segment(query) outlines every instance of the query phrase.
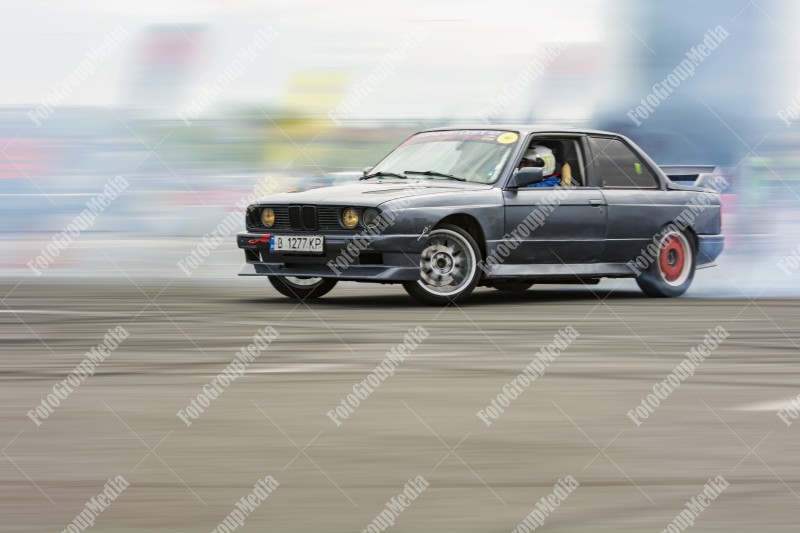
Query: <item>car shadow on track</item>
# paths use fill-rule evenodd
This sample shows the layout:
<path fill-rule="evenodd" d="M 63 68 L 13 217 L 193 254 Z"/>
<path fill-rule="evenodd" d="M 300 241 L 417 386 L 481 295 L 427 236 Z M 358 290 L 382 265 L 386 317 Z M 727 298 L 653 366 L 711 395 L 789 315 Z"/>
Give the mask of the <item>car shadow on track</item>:
<path fill-rule="evenodd" d="M 515 293 L 504 292 L 492 289 L 479 289 L 462 302 L 457 303 L 459 307 L 490 306 L 497 306 L 519 304 L 574 303 L 596 303 L 600 301 L 641 300 L 653 300 L 636 289 L 593 289 L 581 287 L 567 289 L 533 288 L 526 291 Z M 415 301 L 401 289 L 394 295 L 383 292 L 372 294 L 366 291 L 354 295 L 352 290 L 334 290 L 321 298 L 305 301 L 307 305 L 318 307 L 349 308 L 353 307 L 370 308 L 432 308 Z M 288 306 L 297 306 L 297 301 L 279 295 L 264 297 L 235 300 L 239 303 L 253 303 Z"/>

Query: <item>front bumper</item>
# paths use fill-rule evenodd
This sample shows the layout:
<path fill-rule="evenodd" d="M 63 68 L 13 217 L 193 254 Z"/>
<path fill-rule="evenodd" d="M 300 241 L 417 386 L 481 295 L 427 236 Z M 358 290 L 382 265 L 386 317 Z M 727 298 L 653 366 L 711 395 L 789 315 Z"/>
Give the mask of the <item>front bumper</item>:
<path fill-rule="evenodd" d="M 720 235 L 698 235 L 698 254 L 696 268 L 704 268 L 714 266 L 714 262 L 724 249 L 724 236 Z"/>
<path fill-rule="evenodd" d="M 324 250 L 322 254 L 270 252 L 269 237 L 274 234 L 289 235 L 301 235 L 313 232 L 288 232 L 258 233 L 246 232 L 237 235 L 237 246 L 244 250 L 246 263 L 238 275 L 245 276 L 284 276 L 332 278 L 342 280 L 384 282 L 412 281 L 419 279 L 419 264 L 420 254 L 427 240 L 416 235 L 379 235 L 362 239 L 353 235 L 329 234 L 322 232 L 312 233 L 324 236 Z"/>

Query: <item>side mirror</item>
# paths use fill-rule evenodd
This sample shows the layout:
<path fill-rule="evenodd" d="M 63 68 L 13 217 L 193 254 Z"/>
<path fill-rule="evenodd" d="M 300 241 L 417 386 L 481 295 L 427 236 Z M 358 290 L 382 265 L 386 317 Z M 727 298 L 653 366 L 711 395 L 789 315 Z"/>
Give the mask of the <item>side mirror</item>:
<path fill-rule="evenodd" d="M 519 188 L 526 187 L 530 185 L 542 182 L 544 179 L 543 171 L 545 170 L 541 167 L 525 167 L 516 171 L 512 176 L 508 184 L 508 188 Z"/>
<path fill-rule="evenodd" d="M 374 167 L 372 166 L 367 166 L 369 167 L 365 167 L 362 172 L 363 172 L 362 176 L 366 176 L 371 172 Z"/>

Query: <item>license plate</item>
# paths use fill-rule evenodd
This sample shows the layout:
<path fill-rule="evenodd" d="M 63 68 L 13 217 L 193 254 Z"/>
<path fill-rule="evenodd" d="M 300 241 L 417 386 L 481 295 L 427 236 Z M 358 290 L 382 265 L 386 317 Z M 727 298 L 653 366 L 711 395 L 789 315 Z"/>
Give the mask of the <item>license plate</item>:
<path fill-rule="evenodd" d="M 299 253 L 323 253 L 324 249 L 324 237 L 312 235 L 308 236 L 301 236 L 291 235 L 287 236 L 277 235 L 272 235 L 270 242 L 270 251 L 286 252 L 290 253 L 294 252 Z"/>

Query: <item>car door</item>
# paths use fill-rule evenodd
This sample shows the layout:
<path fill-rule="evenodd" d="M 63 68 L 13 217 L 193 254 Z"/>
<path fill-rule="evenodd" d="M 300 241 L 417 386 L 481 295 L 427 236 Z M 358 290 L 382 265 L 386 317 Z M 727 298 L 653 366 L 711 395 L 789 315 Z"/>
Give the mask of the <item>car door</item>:
<path fill-rule="evenodd" d="M 503 192 L 505 207 L 505 233 L 510 236 L 527 234 L 519 239 L 516 248 L 512 249 L 506 262 L 512 264 L 540 264 L 544 263 L 565 264 L 594 263 L 600 261 L 604 251 L 606 231 L 606 201 L 600 189 L 584 182 L 573 188 L 555 188 L 534 187 L 515 189 L 506 188 Z M 582 169 L 581 176 L 586 179 L 586 167 L 589 160 L 586 156 L 586 141 L 583 136 L 569 137 L 559 136 L 558 139 L 574 141 L 575 161 Z M 532 139 L 553 140 L 554 136 L 535 135 Z"/>
<path fill-rule="evenodd" d="M 660 182 L 650 163 L 639 156 L 636 151 L 623 140 L 614 136 L 590 135 L 588 139 L 592 162 L 593 183 L 600 187 L 607 204 L 607 232 L 604 262 L 617 263 L 624 263 L 636 258 L 649 243 L 675 210 L 675 206 L 669 205 L 667 192 L 663 190 Z"/>

